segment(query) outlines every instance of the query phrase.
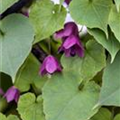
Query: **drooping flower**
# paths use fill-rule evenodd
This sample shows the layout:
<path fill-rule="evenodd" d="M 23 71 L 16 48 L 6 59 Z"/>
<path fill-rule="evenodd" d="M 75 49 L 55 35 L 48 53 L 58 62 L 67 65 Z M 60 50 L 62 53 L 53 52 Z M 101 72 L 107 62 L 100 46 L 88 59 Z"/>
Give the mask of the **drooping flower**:
<path fill-rule="evenodd" d="M 60 48 L 59 47 L 59 52 L 65 52 L 66 57 L 75 56 L 76 54 L 80 57 L 83 57 L 84 55 L 84 49 L 81 42 L 79 41 L 79 37 L 74 35 L 71 35 L 64 41 L 63 42 Z"/>
<path fill-rule="evenodd" d="M 12 101 L 15 101 L 17 103 L 19 99 L 20 93 L 18 89 L 14 86 L 13 86 L 11 87 L 10 87 L 4 95 L 4 96 L 6 99 L 8 103 Z"/>
<path fill-rule="evenodd" d="M 51 55 L 50 55 L 46 57 L 43 62 L 40 68 L 40 74 L 42 75 L 47 74 L 45 73 L 51 74 L 55 72 L 61 72 L 62 70 L 62 68 L 57 59 Z"/>
<path fill-rule="evenodd" d="M 83 57 L 84 55 L 84 49 L 81 42 L 79 35 L 79 33 L 77 25 L 73 22 L 69 22 L 64 25 L 64 29 L 61 30 L 56 32 L 55 34 L 55 38 L 60 38 L 64 41 L 62 41 L 62 45 L 60 47 L 58 52 L 60 53 L 61 52 L 65 52 L 65 54 L 67 57 L 74 56 L 77 54 L 79 57 Z"/>

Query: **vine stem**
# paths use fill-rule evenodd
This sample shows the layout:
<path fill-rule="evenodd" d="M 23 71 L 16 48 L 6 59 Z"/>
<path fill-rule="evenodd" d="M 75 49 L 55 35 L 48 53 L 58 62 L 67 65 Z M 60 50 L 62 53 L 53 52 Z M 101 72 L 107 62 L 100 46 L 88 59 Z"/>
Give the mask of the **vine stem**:
<path fill-rule="evenodd" d="M 35 44 L 32 49 L 32 51 L 31 51 L 34 56 L 38 59 L 38 61 L 42 63 L 45 58 L 47 57 L 47 53 L 37 44 Z"/>

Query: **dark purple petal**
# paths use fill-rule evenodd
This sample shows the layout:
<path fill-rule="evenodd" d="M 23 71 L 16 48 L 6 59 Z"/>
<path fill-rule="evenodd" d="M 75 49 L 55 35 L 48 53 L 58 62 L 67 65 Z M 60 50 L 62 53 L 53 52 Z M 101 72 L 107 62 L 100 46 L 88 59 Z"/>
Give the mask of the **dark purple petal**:
<path fill-rule="evenodd" d="M 84 50 L 83 46 L 76 46 L 76 54 L 81 57 L 84 57 Z"/>
<path fill-rule="evenodd" d="M 55 38 L 57 39 L 61 38 L 62 39 L 67 37 L 71 35 L 77 35 L 78 33 L 78 29 L 77 25 L 73 22 L 69 22 L 64 25 L 64 29 L 60 29 L 62 30 L 56 32 L 54 35 Z"/>
<path fill-rule="evenodd" d="M 63 38 L 64 36 L 64 30 L 63 29 L 59 31 L 58 31 L 54 34 L 54 38 L 57 39 Z"/>
<path fill-rule="evenodd" d="M 18 102 L 19 96 L 20 96 L 20 92 L 19 91 L 16 87 L 12 86 L 13 87 L 10 87 L 7 91 L 4 96 L 6 99 L 8 103 L 12 101 Z"/>
<path fill-rule="evenodd" d="M 65 1 L 67 4 L 68 6 L 71 1 L 72 0 L 66 0 Z"/>
<path fill-rule="evenodd" d="M 65 55 L 66 57 L 70 57 L 71 56 L 70 52 L 71 54 L 71 49 L 65 49 L 67 50 L 63 50 L 65 51 Z"/>
<path fill-rule="evenodd" d="M 66 57 L 75 56 L 76 54 L 81 57 L 85 56 L 84 55 L 84 49 L 80 40 L 79 36 L 77 35 L 78 36 L 72 35 L 71 35 L 65 40 L 64 40 L 60 48 L 59 47 L 59 52 L 64 51 L 66 56 Z"/>

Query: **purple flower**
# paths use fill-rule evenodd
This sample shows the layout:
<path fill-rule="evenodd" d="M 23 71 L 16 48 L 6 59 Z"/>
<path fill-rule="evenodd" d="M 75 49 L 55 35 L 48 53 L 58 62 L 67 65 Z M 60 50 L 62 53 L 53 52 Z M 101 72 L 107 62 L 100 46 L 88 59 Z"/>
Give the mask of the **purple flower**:
<path fill-rule="evenodd" d="M 57 59 L 51 55 L 50 55 L 46 57 L 43 62 L 40 69 L 40 74 L 43 75 L 47 73 L 51 74 L 55 72 L 61 72 L 62 70 L 62 68 Z"/>
<path fill-rule="evenodd" d="M 84 55 L 84 49 L 80 41 L 79 42 L 79 37 L 74 35 L 70 35 L 65 41 L 63 41 L 62 45 L 60 46 L 62 47 L 60 47 L 58 52 L 65 52 L 66 57 L 75 56 L 76 54 L 81 57 L 85 56 Z"/>
<path fill-rule="evenodd" d="M 58 52 L 60 53 L 61 52 L 65 52 L 65 54 L 67 57 L 74 56 L 77 54 L 79 57 L 83 57 L 84 55 L 84 49 L 81 42 L 79 37 L 79 33 L 77 25 L 73 22 L 69 22 L 64 25 L 64 29 L 61 30 L 56 32 L 55 34 L 55 38 L 61 38 L 63 40 L 62 43 L 61 47 L 60 47 Z"/>
<path fill-rule="evenodd" d="M 68 6 L 71 1 L 72 0 L 66 0 L 65 1 L 67 4 Z"/>
<path fill-rule="evenodd" d="M 8 103 L 12 101 L 15 101 L 17 104 L 20 94 L 19 90 L 14 86 L 13 86 L 11 87 L 10 87 L 4 95 L 4 96 L 6 99 Z"/>

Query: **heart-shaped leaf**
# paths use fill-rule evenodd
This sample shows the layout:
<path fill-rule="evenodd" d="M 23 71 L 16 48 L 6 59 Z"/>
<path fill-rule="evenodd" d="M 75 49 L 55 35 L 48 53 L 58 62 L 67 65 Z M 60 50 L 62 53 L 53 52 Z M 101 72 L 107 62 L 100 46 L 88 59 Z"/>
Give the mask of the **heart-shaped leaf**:
<path fill-rule="evenodd" d="M 71 72 L 60 75 L 62 74 L 57 74 L 51 77 L 53 78 L 49 79 L 43 88 L 43 98 L 44 102 L 43 107 L 44 105 L 44 111 L 46 119 L 47 120 L 86 120 L 88 119 L 96 113 L 98 109 L 93 109 L 94 106 L 98 100 L 99 94 L 99 89 L 98 85 L 93 82 L 91 82 L 85 85 L 82 90 L 79 90 L 79 84 L 77 78 L 81 78 L 80 77 L 79 75 L 75 76 Z"/>
<path fill-rule="evenodd" d="M 29 22 L 28 18 L 22 15 L 12 14 L 14 15 L 10 15 L 1 21 L 0 22 L 0 31 L 3 31 L 1 32 L 0 33 L 0 66 L 0 72 L 3 72 L 11 76 L 14 82 L 16 74 L 18 70 L 23 63 L 26 58 L 28 55 L 31 49 L 33 40 L 34 40 L 34 32 L 32 27 L 30 23 Z"/>

